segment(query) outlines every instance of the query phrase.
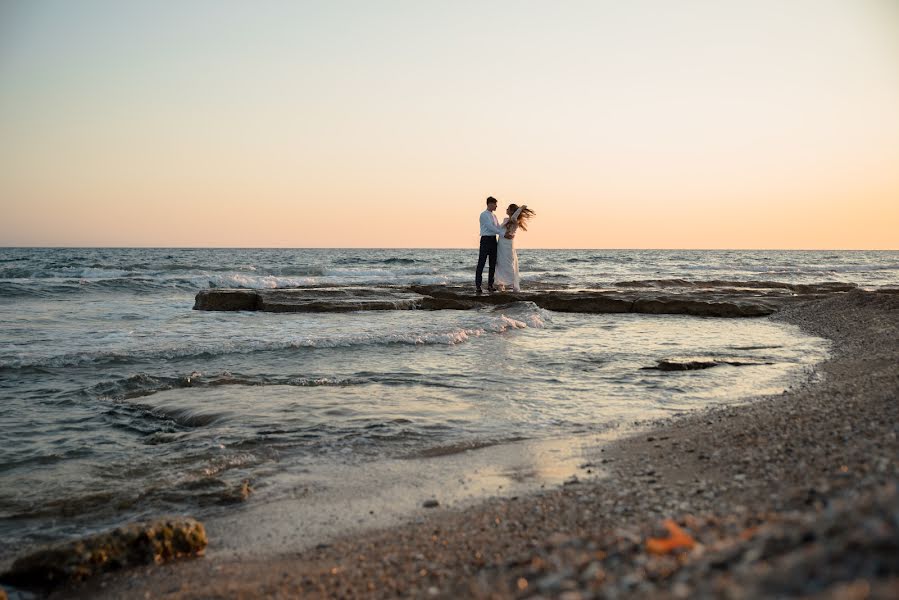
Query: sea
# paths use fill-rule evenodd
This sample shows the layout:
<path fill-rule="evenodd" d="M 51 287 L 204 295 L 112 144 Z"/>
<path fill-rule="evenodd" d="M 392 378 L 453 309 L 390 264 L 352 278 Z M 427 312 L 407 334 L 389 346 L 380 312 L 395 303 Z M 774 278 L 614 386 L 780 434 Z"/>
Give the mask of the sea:
<path fill-rule="evenodd" d="M 472 285 L 477 249 L 275 249 L 1 248 L 0 253 L 0 540 L 0 561 L 33 546 L 68 539 L 161 514 L 188 514 L 204 519 L 276 501 L 313 472 L 322 484 L 322 473 L 401 460 L 415 461 L 525 440 L 545 440 L 613 431 L 621 425 L 779 393 L 805 379 L 829 351 L 827 342 L 769 318 L 723 319 L 670 315 L 556 313 L 523 301 L 468 310 L 407 310 L 331 313 L 201 312 L 192 309 L 196 292 L 211 288 L 287 288 L 322 286 Z M 811 284 L 836 281 L 874 289 L 899 285 L 899 251 L 536 250 L 520 249 L 522 287 L 617 289 L 643 281 L 647 287 L 708 282 Z M 662 360 L 720 361 L 716 368 L 678 372 L 647 369 Z"/>

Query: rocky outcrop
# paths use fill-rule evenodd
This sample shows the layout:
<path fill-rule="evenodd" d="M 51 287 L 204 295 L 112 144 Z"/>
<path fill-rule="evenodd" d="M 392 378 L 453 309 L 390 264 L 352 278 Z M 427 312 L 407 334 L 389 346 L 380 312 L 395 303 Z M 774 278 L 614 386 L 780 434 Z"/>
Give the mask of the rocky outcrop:
<path fill-rule="evenodd" d="M 465 310 L 484 305 L 502 305 L 526 300 L 551 311 L 599 314 L 616 313 L 669 314 L 715 317 L 755 317 L 769 315 L 785 304 L 808 298 L 792 290 L 718 289 L 684 289 L 675 291 L 670 289 L 580 290 L 563 289 L 496 293 L 476 296 L 469 287 L 435 285 L 431 286 L 391 287 L 317 287 L 269 290 L 247 290 L 215 289 L 203 290 L 197 294 L 194 309 L 216 311 L 252 310 L 268 312 L 331 312 L 422 309 L 435 310 Z"/>
<path fill-rule="evenodd" d="M 310 287 L 308 288 L 260 290 L 228 289 L 215 289 L 201 290 L 196 296 L 194 309 L 208 311 L 251 311 L 274 312 L 344 312 L 364 310 L 398 310 L 416 308 L 423 298 L 414 292 L 393 288 L 369 288 L 347 287 L 319 288 Z"/>
<path fill-rule="evenodd" d="M 25 556 L 15 561 L 9 571 L 0 576 L 0 581 L 23 588 L 49 588 L 63 583 L 80 581 L 100 573 L 132 566 L 164 562 L 181 557 L 202 555 L 207 545 L 206 531 L 201 523 L 191 518 L 159 519 L 152 522 L 127 525 L 108 532 L 78 540 L 49 547 Z"/>
<path fill-rule="evenodd" d="M 635 299 L 631 312 L 646 314 L 677 314 L 716 317 L 755 317 L 769 315 L 776 311 L 777 303 L 756 298 L 744 298 L 736 297 L 725 300 L 717 298 L 705 299 L 672 296 L 662 297 L 640 298 Z"/>
<path fill-rule="evenodd" d="M 672 361 L 670 360 L 659 360 L 656 366 L 642 367 L 642 370 L 675 371 L 700 370 L 723 365 L 738 366 L 750 366 L 771 363 L 763 363 L 739 361 L 717 360 Z"/>
<path fill-rule="evenodd" d="M 617 313 L 672 314 L 717 317 L 752 317 L 772 314 L 786 298 L 759 295 L 751 292 L 701 292 L 667 293 L 656 291 L 642 291 L 629 292 L 598 290 L 545 290 L 533 292 L 501 293 L 477 296 L 466 288 L 443 286 L 414 286 L 410 289 L 423 296 L 432 298 L 448 305 L 452 302 L 458 303 L 460 308 L 480 304 L 500 305 L 518 301 L 530 301 L 542 308 L 553 311 L 600 314 Z"/>
<path fill-rule="evenodd" d="M 194 310 L 215 311 L 251 311 L 258 310 L 259 295 L 256 290 L 230 289 L 208 289 L 199 291 L 195 299 Z"/>

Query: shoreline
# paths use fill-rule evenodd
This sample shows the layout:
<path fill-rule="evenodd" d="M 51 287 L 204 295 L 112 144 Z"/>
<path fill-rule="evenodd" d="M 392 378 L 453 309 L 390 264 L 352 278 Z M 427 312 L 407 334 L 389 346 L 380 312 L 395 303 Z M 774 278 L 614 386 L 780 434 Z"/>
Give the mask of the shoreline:
<path fill-rule="evenodd" d="M 390 529 L 375 530 L 279 557 L 212 558 L 116 573 L 57 591 L 50 597 L 162 597 L 171 598 L 347 596 L 517 597 L 534 593 L 588 597 L 595 593 L 658 594 L 702 593 L 704 582 L 683 576 L 703 558 L 686 555 L 669 564 L 673 557 L 647 557 L 641 545 L 665 517 L 677 519 L 708 550 L 721 531 L 709 524 L 713 518 L 732 525 L 759 522 L 754 527 L 820 513 L 843 502 L 873 502 L 878 490 L 894 500 L 883 489 L 897 482 L 896 393 L 899 388 L 899 294 L 852 292 L 787 308 L 771 318 L 796 324 L 833 342 L 833 355 L 816 369 L 821 379 L 774 397 L 764 397 L 732 407 L 717 407 L 667 419 L 646 431 L 602 447 L 587 467 L 597 478 L 519 497 L 492 498 L 467 507 L 424 511 L 418 520 Z M 751 589 L 753 578 L 730 582 L 735 590 Z M 622 559 L 610 565 L 608 548 L 616 548 Z M 896 572 L 888 569 L 890 590 L 897 589 Z M 666 577 L 651 577 L 653 567 L 670 571 Z M 627 566 L 648 576 L 635 579 Z"/>

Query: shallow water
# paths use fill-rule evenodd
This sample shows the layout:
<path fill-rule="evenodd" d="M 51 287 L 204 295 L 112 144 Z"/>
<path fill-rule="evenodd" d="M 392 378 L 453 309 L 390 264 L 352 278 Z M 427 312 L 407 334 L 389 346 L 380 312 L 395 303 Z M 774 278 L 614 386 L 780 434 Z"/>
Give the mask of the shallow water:
<path fill-rule="evenodd" d="M 542 310 L 527 302 L 465 311 L 397 311 L 309 314 L 223 313 L 191 311 L 197 289 L 238 284 L 258 287 L 344 283 L 389 284 L 467 280 L 473 251 L 315 250 L 164 250 L 4 249 L 0 255 L 0 393 L 0 534 L 6 542 L 0 558 L 19 552 L 21 545 L 73 536 L 137 518 L 183 511 L 203 518 L 231 512 L 235 504 L 275 501 L 313 472 L 319 485 L 329 466 L 358 466 L 396 458 L 435 456 L 496 443 L 597 433 L 629 422 L 780 391 L 826 355 L 826 344 L 791 327 L 761 319 L 709 319 L 675 316 L 562 314 Z M 655 279 L 695 279 L 696 265 L 704 265 L 703 278 L 797 282 L 847 281 L 866 286 L 896 285 L 899 253 L 746 253 L 566 251 L 521 251 L 525 282 L 549 284 L 567 277 L 577 286 Z M 696 371 L 668 372 L 645 369 L 664 359 L 737 362 Z M 244 500 L 242 485 L 248 481 L 255 492 Z"/>

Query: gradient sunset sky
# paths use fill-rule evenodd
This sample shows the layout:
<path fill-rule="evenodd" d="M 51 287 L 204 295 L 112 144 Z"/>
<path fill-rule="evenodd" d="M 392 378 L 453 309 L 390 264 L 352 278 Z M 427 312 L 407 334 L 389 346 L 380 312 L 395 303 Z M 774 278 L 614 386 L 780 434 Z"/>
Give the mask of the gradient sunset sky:
<path fill-rule="evenodd" d="M 531 206 L 538 216 L 519 242 L 522 247 L 603 248 L 899 248 L 899 2 L 894 0 L 478 1 L 301 2 L 4 0 L 0 13 L 0 246 L 475 247 L 478 217 L 487 195 Z"/>

